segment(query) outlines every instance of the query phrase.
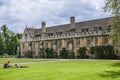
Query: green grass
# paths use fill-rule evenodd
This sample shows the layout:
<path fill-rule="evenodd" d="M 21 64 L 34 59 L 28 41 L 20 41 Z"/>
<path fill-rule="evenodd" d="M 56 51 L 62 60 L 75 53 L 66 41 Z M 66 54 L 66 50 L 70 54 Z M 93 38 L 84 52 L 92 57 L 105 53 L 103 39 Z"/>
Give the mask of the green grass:
<path fill-rule="evenodd" d="M 120 63 L 119 61 L 105 60 L 66 60 L 64 61 L 47 62 L 44 62 L 46 61 L 36 64 L 25 64 L 29 67 L 27 68 L 15 68 L 3 69 L 1 66 L 0 69 L 0 80 L 120 80 Z"/>
<path fill-rule="evenodd" d="M 28 62 L 38 62 L 45 61 L 49 61 L 50 59 L 39 59 L 27 58 L 21 58 L 23 59 L 19 58 L 0 58 L 0 64 L 2 64 L 6 62 L 7 61 L 9 61 L 13 63 L 21 62 L 19 63 Z M 52 60 L 53 59 L 51 59 L 51 60 Z"/>

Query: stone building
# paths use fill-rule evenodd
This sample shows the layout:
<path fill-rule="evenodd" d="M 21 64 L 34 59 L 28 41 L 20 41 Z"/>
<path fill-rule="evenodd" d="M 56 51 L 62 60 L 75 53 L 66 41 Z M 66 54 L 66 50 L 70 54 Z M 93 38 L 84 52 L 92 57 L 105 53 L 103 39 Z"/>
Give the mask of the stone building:
<path fill-rule="evenodd" d="M 24 52 L 29 50 L 32 51 L 32 56 L 35 57 L 39 56 L 40 50 L 41 48 L 45 49 L 46 48 L 52 48 L 56 51 L 58 56 L 60 55 L 60 53 L 59 51 L 63 48 L 65 48 L 70 51 L 74 52 L 74 55 L 77 56 L 77 50 L 81 47 L 86 47 L 87 49 L 86 54 L 89 55 L 91 54 L 89 49 L 90 49 L 91 46 L 99 46 L 108 45 L 112 45 L 114 44 L 112 39 L 113 38 L 109 37 L 110 30 L 110 26 L 109 22 L 110 18 L 99 19 L 75 23 L 75 17 L 71 17 L 70 20 L 70 24 L 57 25 L 57 26 L 46 27 L 46 24 L 44 20 L 41 24 L 42 28 L 38 29 L 30 28 L 26 27 L 24 31 L 23 35 L 20 41 L 19 51 L 19 55 L 22 56 L 24 56 Z M 45 54 L 45 52 L 42 53 Z"/>

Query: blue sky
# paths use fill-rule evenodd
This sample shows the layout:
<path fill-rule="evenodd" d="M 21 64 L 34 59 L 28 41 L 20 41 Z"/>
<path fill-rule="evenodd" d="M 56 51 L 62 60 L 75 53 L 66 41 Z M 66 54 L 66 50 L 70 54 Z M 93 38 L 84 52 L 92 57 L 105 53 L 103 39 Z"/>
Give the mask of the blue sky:
<path fill-rule="evenodd" d="M 32 27 L 41 28 L 41 23 L 42 21 L 46 21 L 46 26 L 49 26 L 47 27 L 54 25 L 67 24 L 69 23 L 69 19 L 71 16 L 75 16 L 76 20 L 76 22 L 78 22 L 90 20 L 107 17 L 111 16 L 110 15 L 109 13 L 104 13 L 102 8 L 103 8 L 105 0 L 0 0 L 0 26 L 4 25 L 2 24 L 7 24 L 8 28 L 13 31 L 17 33 L 18 32 L 20 33 L 24 31 L 25 27 L 26 24 L 28 27 Z"/>

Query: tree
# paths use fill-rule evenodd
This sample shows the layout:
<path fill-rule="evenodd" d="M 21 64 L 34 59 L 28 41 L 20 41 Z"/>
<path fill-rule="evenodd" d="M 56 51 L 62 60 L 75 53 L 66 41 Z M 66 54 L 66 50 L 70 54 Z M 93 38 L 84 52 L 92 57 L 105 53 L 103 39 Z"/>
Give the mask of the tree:
<path fill-rule="evenodd" d="M 80 49 L 79 47 L 78 53 L 78 57 L 81 58 L 85 58 L 86 56 L 86 49 L 87 51 L 86 47 L 81 47 Z"/>
<path fill-rule="evenodd" d="M 54 52 L 53 48 L 47 48 L 45 49 L 46 55 L 46 57 L 49 58 L 53 58 L 54 56 L 53 57 Z"/>
<path fill-rule="evenodd" d="M 67 48 L 62 48 L 62 50 L 60 50 L 60 57 L 66 59 L 64 58 L 68 58 L 68 50 L 65 49 Z"/>
<path fill-rule="evenodd" d="M 111 12 L 113 16 L 117 16 L 116 17 L 120 16 L 120 0 L 106 0 L 105 3 L 104 11 L 107 12 Z"/>
<path fill-rule="evenodd" d="M 15 33 L 9 30 L 6 25 L 2 25 L 4 26 L 1 26 L 1 43 L 2 45 L 0 46 L 4 48 L 4 52 L 2 53 L 7 53 L 9 55 L 13 55 L 17 53 L 18 39 Z M 3 39 L 3 40 L 2 41 L 2 39 Z"/>
<path fill-rule="evenodd" d="M 4 54 L 5 46 L 3 35 L 2 35 L 0 31 L 0 55 L 3 55 Z"/>
<path fill-rule="evenodd" d="M 22 38 L 22 33 L 18 33 L 16 34 L 19 40 L 20 39 Z"/>
<path fill-rule="evenodd" d="M 110 33 L 113 39 L 116 43 L 118 46 L 119 44 L 119 46 L 115 47 L 119 50 L 120 50 L 120 4 L 120 0 L 106 0 L 105 3 L 104 11 L 107 12 L 111 12 L 111 13 L 113 17 L 113 19 L 112 17 L 110 21 L 111 27 L 111 31 L 112 29 L 111 33 Z"/>

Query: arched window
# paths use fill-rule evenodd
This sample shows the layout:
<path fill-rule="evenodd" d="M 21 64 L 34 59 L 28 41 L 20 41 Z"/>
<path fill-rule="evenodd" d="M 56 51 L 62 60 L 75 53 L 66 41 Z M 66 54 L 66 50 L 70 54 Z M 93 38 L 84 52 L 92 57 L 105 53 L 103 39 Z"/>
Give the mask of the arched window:
<path fill-rule="evenodd" d="M 98 43 L 98 37 L 95 37 L 95 45 L 99 44 Z"/>
<path fill-rule="evenodd" d="M 25 48 L 25 44 L 23 43 L 22 45 L 22 49 L 24 49 Z"/>

